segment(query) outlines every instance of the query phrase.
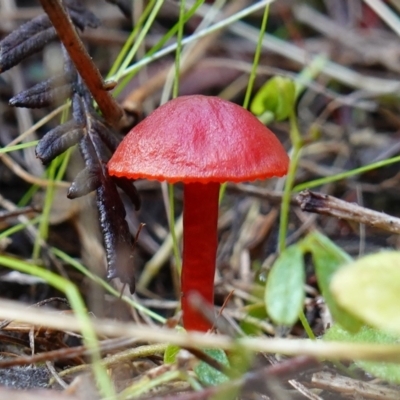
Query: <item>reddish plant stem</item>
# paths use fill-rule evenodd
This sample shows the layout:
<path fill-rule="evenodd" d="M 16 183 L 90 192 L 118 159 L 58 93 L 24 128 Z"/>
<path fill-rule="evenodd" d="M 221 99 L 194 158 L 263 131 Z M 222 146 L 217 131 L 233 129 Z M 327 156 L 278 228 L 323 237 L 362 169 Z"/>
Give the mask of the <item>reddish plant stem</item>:
<path fill-rule="evenodd" d="M 196 292 L 200 294 L 207 303 L 214 304 L 214 282 L 216 255 L 218 243 L 217 231 L 218 213 L 219 183 L 191 183 L 184 186 L 183 236 L 183 261 L 181 281 L 183 320 L 183 326 L 188 330 L 206 331 L 211 329 L 211 323 L 205 319 L 202 315 L 189 304 L 188 298 L 191 292 Z"/>
<path fill-rule="evenodd" d="M 40 0 L 42 6 L 52 23 L 58 35 L 60 40 L 63 44 L 74 64 L 78 72 L 84 81 L 90 91 L 105 119 L 112 125 L 116 125 L 123 116 L 123 112 L 119 105 L 107 91 L 104 86 L 104 82 L 98 69 L 93 62 L 82 42 L 60 0 Z"/>

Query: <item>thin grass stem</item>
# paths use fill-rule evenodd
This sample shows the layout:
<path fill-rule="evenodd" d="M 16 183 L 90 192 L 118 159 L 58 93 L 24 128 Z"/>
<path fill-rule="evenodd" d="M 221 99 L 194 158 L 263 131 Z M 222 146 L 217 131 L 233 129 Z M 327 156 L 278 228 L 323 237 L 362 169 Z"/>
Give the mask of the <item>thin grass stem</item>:
<path fill-rule="evenodd" d="M 148 18 L 131 49 L 118 70 L 114 79 L 117 81 L 119 81 L 124 72 L 131 61 L 134 57 L 141 45 L 152 25 L 160 9 L 164 2 L 164 0 L 158 0 L 154 6 Z"/>
<path fill-rule="evenodd" d="M 130 34 L 124 45 L 113 64 L 107 76 L 107 80 L 111 76 L 117 74 L 123 64 L 127 62 L 129 64 L 130 60 L 128 56 L 128 52 L 134 41 L 139 31 L 143 25 L 146 19 L 150 13 L 154 5 L 155 0 L 151 0 L 141 15 L 139 19 L 134 28 Z"/>
<path fill-rule="evenodd" d="M 38 142 L 38 140 L 30 142 L 15 145 L 11 146 L 4 147 L 0 149 L 0 154 L 19 150 L 31 147 L 36 146 Z"/>
<path fill-rule="evenodd" d="M 380 161 L 358 168 L 338 174 L 302 183 L 297 185 L 293 188 L 293 192 L 299 192 L 303 190 L 312 188 L 344 179 L 376 169 L 388 166 L 389 165 L 400 162 L 400 155 L 395 157 Z"/>
<path fill-rule="evenodd" d="M 214 32 L 224 28 L 245 17 L 257 11 L 266 5 L 271 3 L 275 0 L 261 0 L 255 4 L 246 8 L 239 12 L 209 27 L 182 40 L 182 47 Z M 120 76 L 120 78 L 124 77 L 132 73 L 134 73 L 144 66 L 162 57 L 175 51 L 177 47 L 177 43 L 175 43 L 139 61 L 126 69 Z M 115 75 L 109 78 L 115 80 Z"/>
<path fill-rule="evenodd" d="M 253 91 L 254 83 L 257 74 L 257 70 L 259 63 L 260 56 L 262 48 L 262 44 L 267 24 L 269 12 L 269 3 L 265 7 L 263 15 L 262 23 L 261 23 L 259 39 L 257 43 L 256 49 L 252 66 L 252 69 L 250 74 L 248 83 L 243 104 L 244 109 L 248 109 L 252 92 Z"/>

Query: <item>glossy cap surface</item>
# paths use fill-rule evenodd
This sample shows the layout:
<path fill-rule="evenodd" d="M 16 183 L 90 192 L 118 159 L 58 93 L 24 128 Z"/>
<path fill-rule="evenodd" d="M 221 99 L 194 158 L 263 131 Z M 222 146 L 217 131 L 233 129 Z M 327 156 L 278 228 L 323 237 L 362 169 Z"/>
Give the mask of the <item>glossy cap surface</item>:
<path fill-rule="evenodd" d="M 288 169 L 289 159 L 283 147 L 275 135 L 247 110 L 235 104 L 216 97 L 197 95 L 177 97 L 157 109 L 129 132 L 117 149 L 108 164 L 109 174 L 133 179 L 146 179 L 173 182 L 239 182 L 285 175 Z"/>

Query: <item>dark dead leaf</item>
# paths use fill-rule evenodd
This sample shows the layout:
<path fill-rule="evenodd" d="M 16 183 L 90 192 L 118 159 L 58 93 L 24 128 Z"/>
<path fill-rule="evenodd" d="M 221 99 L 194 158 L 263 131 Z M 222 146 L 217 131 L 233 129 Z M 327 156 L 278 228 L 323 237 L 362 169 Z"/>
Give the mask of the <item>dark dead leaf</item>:
<path fill-rule="evenodd" d="M 84 134 L 82 127 L 74 121 L 70 121 L 49 131 L 39 142 L 36 148 L 36 155 L 45 165 L 52 161 L 56 157 L 61 154 L 69 148 L 78 143 Z"/>
<path fill-rule="evenodd" d="M 97 189 L 101 185 L 101 181 L 99 176 L 100 172 L 99 168 L 93 167 L 91 168 L 87 167 L 80 171 L 72 183 L 68 191 L 67 196 L 70 199 L 74 199 L 88 194 Z"/>

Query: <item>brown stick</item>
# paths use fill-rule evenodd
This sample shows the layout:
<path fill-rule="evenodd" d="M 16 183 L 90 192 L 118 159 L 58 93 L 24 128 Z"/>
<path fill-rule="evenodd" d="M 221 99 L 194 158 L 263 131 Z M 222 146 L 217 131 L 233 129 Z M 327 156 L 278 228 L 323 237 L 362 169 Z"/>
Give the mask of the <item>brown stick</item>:
<path fill-rule="evenodd" d="M 338 393 L 338 397 L 344 397 L 348 395 L 354 398 L 372 399 L 399 400 L 399 393 L 398 389 L 391 388 L 384 385 L 370 382 L 364 382 L 345 376 L 338 375 L 327 371 L 320 371 L 313 374 L 311 382 L 315 387 L 325 390 Z"/>
<path fill-rule="evenodd" d="M 275 392 L 276 384 L 277 380 L 284 381 L 289 379 L 298 374 L 307 370 L 316 368 L 319 364 L 315 358 L 306 356 L 302 356 L 282 361 L 282 362 L 276 365 L 269 366 L 243 374 L 240 378 L 232 380 L 225 384 L 208 388 L 195 392 L 190 392 L 164 396 L 154 396 L 152 400 L 204 400 L 216 397 L 225 398 L 223 392 L 232 393 L 232 390 L 263 393 Z"/>
<path fill-rule="evenodd" d="M 105 90 L 105 86 L 101 75 L 85 48 L 72 23 L 68 15 L 61 4 L 59 0 L 40 0 L 42 6 L 44 10 L 48 15 L 60 39 L 72 60 L 77 70 L 90 91 L 105 119 L 112 124 L 117 124 L 123 114 L 122 110 L 110 94 Z"/>
<path fill-rule="evenodd" d="M 303 211 L 305 211 L 333 216 L 345 220 L 361 223 L 372 227 L 377 228 L 393 233 L 400 234 L 400 219 L 386 214 L 362 207 L 354 203 L 350 203 L 331 196 L 306 190 L 297 195 L 296 200 Z"/>

